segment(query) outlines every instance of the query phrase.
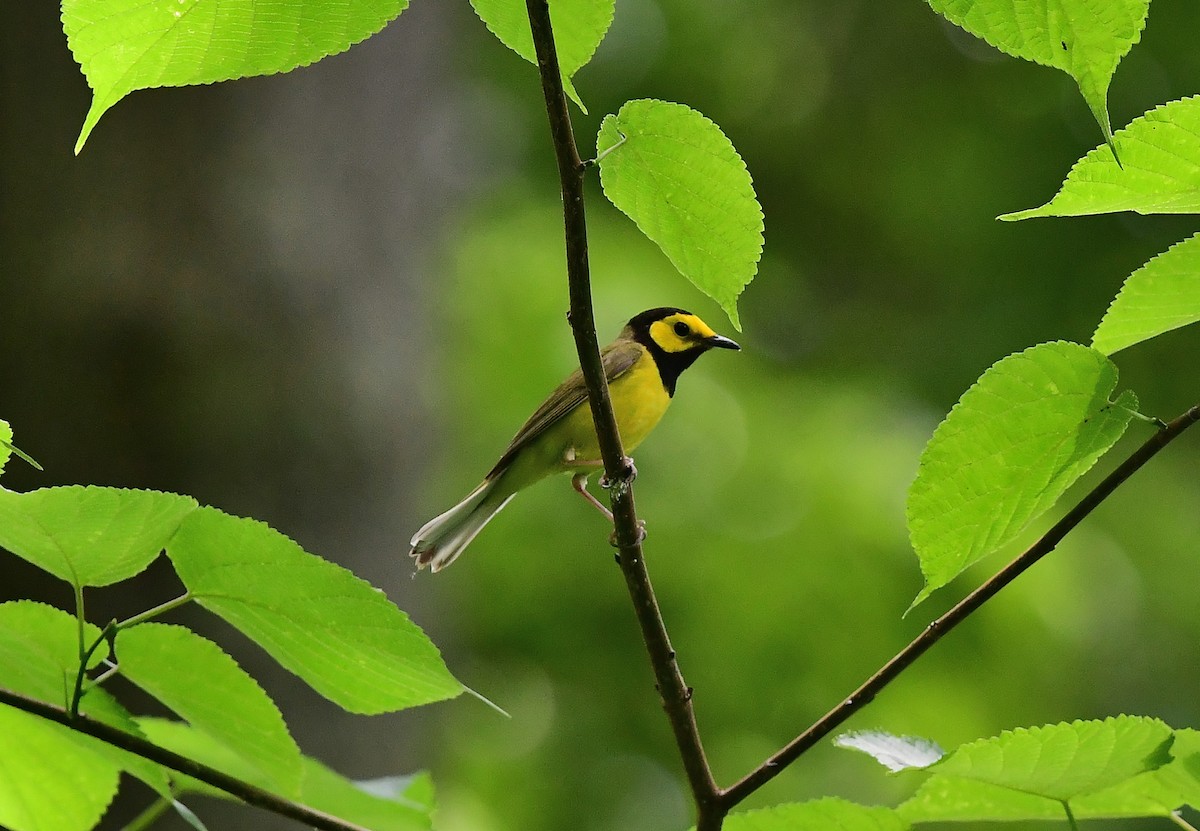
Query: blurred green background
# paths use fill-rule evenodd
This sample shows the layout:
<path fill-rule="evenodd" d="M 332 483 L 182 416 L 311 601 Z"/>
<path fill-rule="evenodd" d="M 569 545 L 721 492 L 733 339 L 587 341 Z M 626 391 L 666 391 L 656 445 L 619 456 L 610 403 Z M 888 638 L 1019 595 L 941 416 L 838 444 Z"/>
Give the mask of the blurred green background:
<path fill-rule="evenodd" d="M 11 464 L 4 483 L 15 490 L 74 481 L 167 489 L 264 520 L 381 586 L 441 644 L 456 675 L 512 713 L 506 720 L 471 698 L 371 720 L 340 713 L 218 623 L 191 609 L 177 617 L 218 638 L 264 681 L 305 749 L 356 778 L 431 768 L 441 797 L 441 831 L 685 829 L 690 820 L 687 793 L 604 526 L 561 480 L 544 483 L 513 502 L 450 571 L 412 578 L 404 553 L 411 531 L 472 488 L 542 396 L 572 367 L 557 184 L 535 71 L 494 41 L 465 4 L 425 0 L 361 47 L 293 74 L 202 88 L 137 93 L 106 116 L 78 159 L 70 152 L 89 99 L 49 4 L 14 4 L 0 38 L 0 412 L 46 473 Z M 742 342 L 744 352 L 709 355 L 682 379 L 672 412 L 638 454 L 637 504 L 649 526 L 648 559 L 718 780 L 728 785 L 841 699 L 947 606 L 1005 561 L 996 555 L 902 620 L 920 582 L 903 523 L 904 499 L 925 439 L 959 395 L 991 362 L 1031 344 L 1060 338 L 1085 342 L 1127 273 L 1196 229 L 1194 218 L 1120 216 L 998 224 L 995 215 L 1045 202 L 1074 160 L 1099 142 L 1099 131 L 1067 76 L 1004 57 L 947 24 L 921 3 L 620 0 L 612 33 L 575 82 L 592 112 L 574 120 L 585 153 L 603 116 L 631 97 L 685 101 L 719 123 L 749 164 L 767 219 L 761 272 L 743 296 L 740 336 L 592 186 L 588 208 L 600 339 L 644 307 L 683 305 Z M 1194 602 L 1200 529 L 1199 443 L 1190 435 L 1128 484 L 1049 557 L 936 647 L 847 726 L 930 736 L 946 747 L 1015 726 L 1132 712 L 1196 727 L 1200 622 Z M 1114 125 L 1200 87 L 1194 3 L 1156 0 L 1141 44 L 1121 63 L 1109 97 Z M 887 776 L 869 759 L 823 743 L 752 799 L 756 805 L 830 795 L 894 805 L 918 779 Z M 1170 418 L 1197 400 L 1196 326 L 1117 355 L 1123 378 L 1150 413 Z M 176 591 L 161 563 L 124 589 L 99 591 L 90 605 L 98 621 L 148 608 Z M 70 605 L 69 591 L 11 557 L 0 561 L 0 594 Z M 211 827 L 290 828 L 262 814 L 195 801 Z M 133 785 L 106 822 L 113 828 L 150 799 Z M 1150 430 L 1134 423 L 1119 456 Z"/>

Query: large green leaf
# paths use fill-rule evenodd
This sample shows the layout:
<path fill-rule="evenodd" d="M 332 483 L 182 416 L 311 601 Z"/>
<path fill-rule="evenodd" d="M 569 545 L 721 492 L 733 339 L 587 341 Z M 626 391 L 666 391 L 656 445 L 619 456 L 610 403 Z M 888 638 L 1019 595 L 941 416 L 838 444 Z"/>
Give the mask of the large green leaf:
<path fill-rule="evenodd" d="M 549 0 L 550 11 L 556 49 L 565 90 L 569 96 L 583 111 L 587 112 L 571 81 L 575 73 L 590 61 L 612 23 L 616 0 Z M 471 0 L 471 5 L 490 31 L 506 46 L 531 63 L 537 62 L 525 0 Z"/>
<path fill-rule="evenodd" d="M 1165 817 L 1184 805 L 1200 806 L 1200 733 L 1192 730 L 1175 731 L 1175 740 L 1170 749 L 1175 758 L 1168 764 L 1136 774 L 1100 790 L 1084 794 L 1069 800 L 1071 811 L 1077 819 L 1095 819 L 1156 816 Z M 955 776 L 933 775 L 925 782 L 911 798 L 897 808 L 897 812 L 911 823 L 1041 820 L 1063 820 L 1066 814 L 1061 802 L 1047 796 L 1040 796 L 985 782 Z"/>
<path fill-rule="evenodd" d="M 910 536 L 926 581 L 914 606 L 973 563 L 1015 537 L 1033 519 L 1042 513 L 1122 435 L 1138 402 L 1130 391 L 1109 404 L 1118 379 L 1116 366 L 1097 351 L 1071 342 L 1041 344 L 997 362 L 965 393 L 933 435 L 921 457 L 918 473 L 908 495 L 907 517 Z"/>
<path fill-rule="evenodd" d="M 157 699 L 196 728 L 228 747 L 264 773 L 278 791 L 295 797 L 300 781 L 300 753 L 275 705 L 254 679 L 243 671 L 219 646 L 184 627 L 153 623 L 145 623 L 117 633 L 116 652 L 122 675 Z"/>
<path fill-rule="evenodd" d="M 1200 320 L 1200 233 L 1163 252 L 1131 274 L 1097 328 L 1092 340 L 1092 347 L 1105 354 L 1110 354 L 1137 343 Z"/>
<path fill-rule="evenodd" d="M 1052 799 L 1062 802 L 1116 785 L 1144 772 L 1158 769 L 1171 761 L 1172 730 L 1159 720 L 1143 717 L 1121 716 L 1099 721 L 1080 721 L 1007 731 L 996 737 L 962 745 L 930 769 L 941 774 L 966 778 Z"/>
<path fill-rule="evenodd" d="M 413 777 L 401 792 L 389 798 L 370 793 L 310 757 L 301 757 L 302 775 L 298 800 L 306 805 L 377 831 L 430 831 L 433 806 L 426 777 Z M 209 736 L 181 723 L 162 719 L 146 718 L 139 720 L 140 726 L 155 744 L 228 773 L 240 779 L 272 791 L 277 790 L 261 771 Z M 229 798 L 227 794 L 189 777 L 173 774 L 177 790 L 225 798 Z"/>
<path fill-rule="evenodd" d="M 65 486 L 16 493 L 0 488 L 0 546 L 75 586 L 105 586 L 128 578 L 142 571 L 160 553 L 185 516 L 196 508 L 196 502 L 188 497 L 151 491 L 98 487 Z"/>
<path fill-rule="evenodd" d="M 65 708 L 69 707 L 74 688 L 79 660 L 79 627 L 75 617 L 57 608 L 31 601 L 18 601 L 0 604 L 0 686 Z M 167 781 L 161 767 L 152 762 L 81 733 L 66 731 L 66 737 L 86 750 L 107 757 L 163 794 L 167 789 Z M 102 688 L 91 688 L 82 696 L 79 712 L 137 736 L 139 731 L 126 710 Z M 102 642 L 90 657 L 89 666 L 95 666 L 109 655 L 107 643 Z M 83 628 L 84 645 L 89 646 L 100 636 L 100 629 L 86 623 Z"/>
<path fill-rule="evenodd" d="M 407 7 L 407 0 L 357 0 L 353 2 L 301 2 L 290 0 L 62 0 L 62 21 L 68 44 L 93 91 L 93 99 L 75 149 L 77 154 L 102 114 L 129 93 L 138 89 L 211 83 L 235 78 L 284 72 L 342 51 L 375 33 Z"/>
<path fill-rule="evenodd" d="M 0 735 L 3 739 L 3 751 L 0 755 L 0 826 L 11 831 L 88 831 L 97 824 L 117 790 L 119 769 L 113 762 L 74 741 L 65 727 L 0 704 Z"/>
<path fill-rule="evenodd" d="M 828 798 L 804 803 L 783 804 L 769 808 L 730 814 L 723 824 L 723 831 L 903 831 L 909 827 L 894 811 L 885 808 L 867 807 L 836 798 Z"/>
<path fill-rule="evenodd" d="M 264 524 L 227 515 L 213 508 L 203 508 L 190 515 L 170 542 L 166 550 L 184 584 L 199 604 L 218 614 L 265 648 L 276 660 L 344 709 L 361 713 L 380 713 L 453 697 L 464 690 L 446 668 L 438 650 L 415 624 L 380 592 L 345 569 L 304 551 L 299 545 Z"/>
<path fill-rule="evenodd" d="M 1114 135 L 1113 142 L 1120 156 L 1119 166 L 1107 147 L 1101 146 L 1091 151 L 1073 166 L 1057 194 L 1043 206 L 1000 216 L 1003 221 L 1048 216 L 1073 216 L 1128 211 L 1144 214 L 1200 212 L 1200 97 L 1191 97 L 1169 103 L 1148 112 Z"/>
<path fill-rule="evenodd" d="M 744 162 L 719 127 L 699 113 L 683 105 L 654 100 L 628 101 L 617 114 L 604 117 L 597 140 L 603 193 L 661 248 L 678 270 L 726 311 L 735 327 L 740 330 L 736 300 L 756 273 L 763 246 L 763 214 Z"/>
<path fill-rule="evenodd" d="M 1146 20 L 1150 0 L 966 0 L 929 0 L 931 6 L 951 21 L 1005 53 L 1064 71 L 1073 78 L 1107 139 L 1112 137 L 1107 107 L 1107 90 L 1119 62 L 1139 39 Z"/>

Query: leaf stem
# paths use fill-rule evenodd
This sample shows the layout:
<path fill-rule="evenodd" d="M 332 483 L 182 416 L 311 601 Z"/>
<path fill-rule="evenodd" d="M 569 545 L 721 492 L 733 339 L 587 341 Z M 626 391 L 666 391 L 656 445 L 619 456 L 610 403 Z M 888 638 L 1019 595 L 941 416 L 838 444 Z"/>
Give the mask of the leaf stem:
<path fill-rule="evenodd" d="M 167 797 L 160 797 L 123 827 L 122 831 L 144 831 L 149 828 L 173 806 L 173 800 Z"/>
<path fill-rule="evenodd" d="M 1055 548 L 1061 540 L 1126 480 L 1172 441 L 1200 419 L 1200 405 L 1196 405 L 1160 429 L 1115 469 L 1028 549 L 943 615 L 931 623 L 910 643 L 838 705 L 733 786 L 722 792 L 722 799 L 730 809 L 767 783 L 805 752 L 873 700 L 877 694 L 935 643 L 1036 562 Z"/>
<path fill-rule="evenodd" d="M 692 691 L 681 674 L 644 561 L 639 524 L 631 484 L 634 473 L 632 461 L 625 455 L 608 392 L 596 335 L 591 294 L 583 184 L 587 165 L 581 160 L 573 134 L 567 100 L 564 93 L 547 0 L 525 0 L 560 178 L 563 207 L 571 325 L 607 478 L 616 485 L 610 492 L 618 559 L 650 659 L 662 703 L 670 722 L 696 806 L 698 831 L 719 830 L 725 813 L 701 742 L 692 705 Z"/>
<path fill-rule="evenodd" d="M 4 704 L 59 724 L 140 756 L 182 774 L 195 778 L 248 803 L 324 831 L 369 831 L 364 828 L 273 793 L 231 776 L 217 769 L 158 746 L 145 739 L 84 715 L 72 715 L 68 710 L 0 687 L 0 704 Z"/>
<path fill-rule="evenodd" d="M 1182 818 L 1181 811 L 1177 810 L 1170 814 L 1170 819 L 1178 826 L 1186 831 L 1198 831 L 1195 827 Z"/>
<path fill-rule="evenodd" d="M 184 594 L 120 622 L 114 622 L 112 625 L 114 632 L 128 628 L 151 619 L 188 603 L 192 598 L 191 592 L 187 590 Z"/>
<path fill-rule="evenodd" d="M 98 646 L 106 640 L 114 630 L 116 623 L 115 619 L 105 626 L 92 644 L 81 652 L 68 712 L 73 716 L 78 716 L 80 703 L 83 691 L 83 684 L 86 673 L 88 662 Z"/>

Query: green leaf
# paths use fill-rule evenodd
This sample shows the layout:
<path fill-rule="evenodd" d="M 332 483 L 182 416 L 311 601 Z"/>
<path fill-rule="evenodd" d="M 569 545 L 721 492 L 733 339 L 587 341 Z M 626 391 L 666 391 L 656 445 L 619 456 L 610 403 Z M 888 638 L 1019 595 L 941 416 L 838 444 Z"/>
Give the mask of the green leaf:
<path fill-rule="evenodd" d="M 12 454 L 14 448 L 12 442 L 14 437 L 11 427 L 7 421 L 0 419 L 0 474 L 2 474 L 6 464 Z"/>
<path fill-rule="evenodd" d="M 390 798 L 372 794 L 309 757 L 301 757 L 302 773 L 299 800 L 309 806 L 377 831 L 430 831 L 433 807 L 427 777 L 415 777 L 404 792 Z M 238 778 L 269 790 L 276 790 L 259 770 L 210 737 L 182 723 L 154 718 L 142 718 L 138 723 L 155 744 L 228 773 Z M 187 776 L 173 774 L 179 790 L 229 799 L 229 795 Z"/>
<path fill-rule="evenodd" d="M 1178 100 L 1149 111 L 1115 134 L 1112 140 L 1122 162 L 1119 166 L 1106 146 L 1097 147 L 1073 166 L 1057 194 L 1044 206 L 1002 215 L 1000 220 L 1016 220 L 1047 216 L 1074 216 L 1129 211 L 1144 214 L 1200 212 L 1200 100 L 1199 96 Z"/>
<path fill-rule="evenodd" d="M 67 612 L 48 605 L 32 601 L 15 601 L 0 604 L 0 684 L 14 691 L 64 707 L 68 706 L 73 692 L 79 661 L 79 621 Z M 83 639 L 87 647 L 100 636 L 100 630 L 92 624 L 84 624 Z M 90 666 L 94 666 L 108 656 L 107 644 L 102 644 L 91 656 Z"/>
<path fill-rule="evenodd" d="M 1022 792 L 984 782 L 954 776 L 934 775 L 925 781 L 913 796 L 896 808 L 896 813 L 910 823 L 1010 821 L 1033 820 L 1065 820 L 1066 814 L 1062 803 L 1050 798 Z"/>
<path fill-rule="evenodd" d="M 827 798 L 809 802 L 778 805 L 770 808 L 730 814 L 723 824 L 723 831 L 903 831 L 909 826 L 894 811 L 884 808 L 862 806 L 841 799 Z"/>
<path fill-rule="evenodd" d="M 212 83 L 229 79 L 284 72 L 343 51 L 380 30 L 407 7 L 407 0 L 367 0 L 363 2 L 311 3 L 278 0 L 62 0 L 62 19 L 69 46 L 93 91 L 93 100 L 75 148 L 77 154 L 102 114 L 131 92 L 140 89 Z"/>
<path fill-rule="evenodd" d="M 1143 717 L 1121 716 L 1099 721 L 1081 721 L 1007 731 L 996 737 L 962 745 L 931 769 L 941 774 L 962 777 L 1056 800 L 1060 802 L 1116 785 L 1138 774 L 1160 768 L 1171 761 L 1172 730 L 1159 720 Z"/>
<path fill-rule="evenodd" d="M 917 475 L 908 495 L 907 518 L 911 540 L 927 583 L 913 603 L 914 607 L 977 560 L 1011 540 L 1032 520 L 1049 508 L 1123 433 L 1138 401 L 1128 390 L 1113 404 L 1108 403 L 1117 383 L 1117 367 L 1097 351 L 1074 343 L 1056 342 L 1033 347 L 997 362 L 965 393 L 933 435 L 922 454 Z"/>
<path fill-rule="evenodd" d="M 1112 137 L 1107 107 L 1107 91 L 1117 65 L 1139 39 L 1148 13 L 1149 0 L 1034 0 L 1016 3 L 1011 0 L 929 0 L 931 7 L 951 21 L 1007 54 L 1061 70 L 1074 79 L 1107 140 Z"/>
<path fill-rule="evenodd" d="M 349 711 L 370 714 L 396 710 L 457 696 L 464 689 L 448 672 L 437 649 L 417 626 L 381 592 L 343 568 L 308 553 L 291 540 L 261 522 L 233 517 L 209 507 L 191 514 L 168 545 L 167 552 L 180 577 L 197 602 L 235 626 L 258 643 L 279 662 L 325 696 Z"/>
<path fill-rule="evenodd" d="M 17 601 L 0 604 L 0 686 L 67 709 L 73 693 L 79 658 L 78 620 L 73 616 L 55 607 L 31 601 Z M 161 767 L 150 761 L 77 732 L 67 730 L 68 739 L 82 746 L 85 750 L 105 756 L 161 793 L 167 793 L 167 779 Z M 81 697 L 80 712 L 105 723 L 136 735 L 139 731 L 124 708 L 101 688 L 91 688 Z M 92 624 L 84 624 L 83 635 L 85 649 L 99 638 L 100 630 Z M 107 643 L 102 643 L 91 655 L 89 666 L 96 666 L 109 655 Z"/>
<path fill-rule="evenodd" d="M 119 771 L 115 764 L 74 741 L 68 729 L 4 705 L 0 705 L 0 734 L 3 738 L 3 751 L 0 755 L 0 827 L 15 831 L 87 831 L 97 824 L 117 790 Z"/>
<path fill-rule="evenodd" d="M 1093 336 L 1093 348 L 1110 355 L 1129 346 L 1200 320 L 1200 233 L 1173 246 L 1132 273 L 1126 280 L 1120 292 L 1109 308 Z"/>
<path fill-rule="evenodd" d="M 98 487 L 65 486 L 18 493 L 0 489 L 0 546 L 77 587 L 108 585 L 129 578 L 146 568 L 157 556 L 185 516 L 197 507 L 195 501 L 188 497 L 151 491 Z"/>
<path fill-rule="evenodd" d="M 869 755 L 882 765 L 892 772 L 913 768 L 925 768 L 933 764 L 943 757 L 944 751 L 933 741 L 919 737 L 899 736 L 880 731 L 860 731 L 841 734 L 833 740 L 836 746 L 860 751 Z"/>
<path fill-rule="evenodd" d="M 755 275 L 763 246 L 763 215 L 744 162 L 720 128 L 703 115 L 683 105 L 654 100 L 628 101 L 616 115 L 605 116 L 596 141 L 604 194 L 661 248 L 678 270 L 725 310 L 740 332 L 736 299 Z"/>
<path fill-rule="evenodd" d="M 293 740 L 278 709 L 256 681 L 216 644 L 181 626 L 145 623 L 117 633 L 116 652 L 122 675 L 161 702 L 192 725 L 243 757 L 267 776 L 277 792 L 295 796 L 300 781 L 300 751 Z"/>
<path fill-rule="evenodd" d="M 565 91 L 586 115 L 587 110 L 570 81 L 577 71 L 589 62 L 611 25 L 614 16 L 615 0 L 550 0 L 550 14 L 556 49 Z M 489 30 L 505 45 L 524 59 L 536 65 L 537 61 L 525 0 L 471 0 L 471 5 Z"/>

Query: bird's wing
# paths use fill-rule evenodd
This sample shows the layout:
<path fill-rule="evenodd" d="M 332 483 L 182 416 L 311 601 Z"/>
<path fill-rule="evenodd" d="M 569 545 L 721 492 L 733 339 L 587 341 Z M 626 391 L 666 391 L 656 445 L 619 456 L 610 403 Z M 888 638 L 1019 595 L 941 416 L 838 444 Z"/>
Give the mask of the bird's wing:
<path fill-rule="evenodd" d="M 490 479 L 505 469 L 520 450 L 529 445 L 575 408 L 586 402 L 587 392 L 580 368 L 576 369 L 542 404 L 519 430 L 501 457 L 486 477 Z M 602 349 L 602 363 L 607 381 L 611 384 L 617 378 L 627 372 L 644 352 L 644 347 L 632 340 L 621 339 Z"/>

